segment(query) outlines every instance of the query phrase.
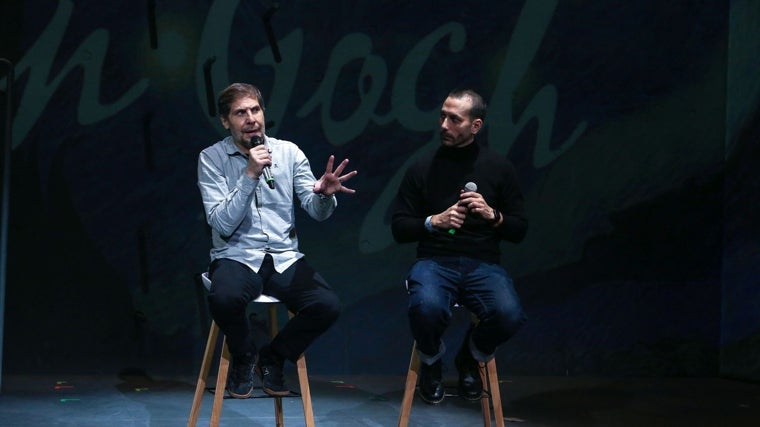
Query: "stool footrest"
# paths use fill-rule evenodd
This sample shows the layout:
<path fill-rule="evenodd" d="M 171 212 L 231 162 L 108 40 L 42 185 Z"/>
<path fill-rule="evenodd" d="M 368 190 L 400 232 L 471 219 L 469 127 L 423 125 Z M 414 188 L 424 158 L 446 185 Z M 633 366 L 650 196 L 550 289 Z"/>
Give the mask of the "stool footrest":
<path fill-rule="evenodd" d="M 223 398 L 224 400 L 231 399 L 241 400 L 250 399 L 271 398 L 286 397 L 284 398 L 293 397 L 302 397 L 301 393 L 291 390 L 288 395 L 277 396 L 273 396 L 266 393 L 262 391 L 258 394 L 253 394 L 245 399 L 234 398 L 225 394 Z M 208 387 L 204 390 L 212 395 L 216 394 L 216 387 Z M 255 389 L 261 390 L 261 387 L 254 387 L 254 391 Z"/>

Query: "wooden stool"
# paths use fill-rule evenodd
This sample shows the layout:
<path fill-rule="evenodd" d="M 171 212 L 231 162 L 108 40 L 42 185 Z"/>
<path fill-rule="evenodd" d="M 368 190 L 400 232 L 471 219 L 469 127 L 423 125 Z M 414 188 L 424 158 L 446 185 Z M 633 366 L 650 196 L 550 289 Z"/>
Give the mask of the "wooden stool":
<path fill-rule="evenodd" d="M 481 379 L 483 383 L 484 389 L 481 399 L 482 414 L 485 427 L 491 427 L 491 420 L 490 407 L 492 404 L 495 422 L 498 427 L 504 427 L 504 423 L 495 358 L 493 358 L 486 363 L 478 362 Z M 415 341 L 412 348 L 412 352 L 407 376 L 398 424 L 399 427 L 406 427 L 408 424 L 420 367 L 420 362 Z"/>
<path fill-rule="evenodd" d="M 197 382 L 192 405 L 188 422 L 188 427 L 194 427 L 196 424 L 203 395 L 206 388 L 206 383 L 220 330 L 217 324 L 212 320 L 200 371 Z M 219 426 L 222 404 L 224 398 L 231 357 L 226 341 L 226 337 L 223 337 L 222 348 L 217 375 L 216 386 L 210 422 L 210 426 Z M 296 363 L 305 422 L 307 427 L 314 427 L 314 422 L 306 363 L 303 353 L 298 359 Z M 277 318 L 277 305 L 280 301 L 270 296 L 262 295 L 253 302 L 270 304 L 268 308 L 268 313 L 270 324 L 270 333 L 273 338 L 278 333 Z M 283 427 L 282 397 L 273 397 L 274 401 L 276 423 L 277 427 Z M 211 282 L 206 272 L 201 276 L 205 289 L 210 289 Z M 289 317 L 293 318 L 293 313 L 288 312 Z"/>

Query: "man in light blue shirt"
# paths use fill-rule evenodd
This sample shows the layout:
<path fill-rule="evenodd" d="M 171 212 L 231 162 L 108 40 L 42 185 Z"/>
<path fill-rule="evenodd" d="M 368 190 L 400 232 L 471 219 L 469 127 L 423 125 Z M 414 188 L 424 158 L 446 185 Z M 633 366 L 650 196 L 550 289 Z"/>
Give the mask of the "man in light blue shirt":
<path fill-rule="evenodd" d="M 211 315 L 226 336 L 232 359 L 232 368 L 227 384 L 227 392 L 234 398 L 248 398 L 253 392 L 253 366 L 261 378 L 264 391 L 270 395 L 281 396 L 289 393 L 283 382 L 282 370 L 285 359 L 295 362 L 310 344 L 334 323 L 340 312 L 339 298 L 326 282 L 307 262 L 299 250 L 295 224 L 294 197 L 299 199 L 301 207 L 316 221 L 326 220 L 337 206 L 335 194 L 339 192 L 354 194 L 355 190 L 342 186 L 344 182 L 356 175 L 356 170 L 341 175 L 348 162 L 344 160 L 333 170 L 334 156 L 329 157 L 324 175 L 317 181 L 304 154 L 295 143 L 266 136 L 263 98 L 258 88 L 249 84 L 235 83 L 221 91 L 218 100 L 218 109 L 223 126 L 230 131 L 230 136 L 201 151 L 198 162 L 198 181 L 207 221 L 212 230 L 212 244 L 209 274 L 212 283 L 208 298 Z M 263 293 L 278 298 L 295 315 L 269 344 L 257 349 L 253 337 L 254 333 L 246 317 L 246 305 Z"/>

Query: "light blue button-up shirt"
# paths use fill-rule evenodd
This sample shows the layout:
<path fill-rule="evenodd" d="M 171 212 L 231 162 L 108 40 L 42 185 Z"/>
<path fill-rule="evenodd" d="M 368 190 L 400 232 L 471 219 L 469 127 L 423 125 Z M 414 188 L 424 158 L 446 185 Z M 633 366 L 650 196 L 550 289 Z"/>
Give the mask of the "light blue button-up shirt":
<path fill-rule="evenodd" d="M 272 254 L 276 271 L 282 272 L 305 255 L 299 251 L 295 223 L 294 194 L 300 200 L 301 206 L 311 217 L 318 221 L 326 220 L 335 210 L 337 203 L 335 196 L 326 197 L 312 192 L 316 180 L 305 155 L 294 143 L 265 136 L 265 144 L 271 153 L 273 163 L 270 169 L 275 182 L 275 189 L 270 189 L 264 181 L 263 173 L 256 181 L 244 173 L 248 157 L 239 151 L 230 136 L 200 152 L 198 164 L 198 182 L 207 220 L 212 230 L 211 260 L 227 258 L 241 262 L 257 273 L 266 254 Z"/>

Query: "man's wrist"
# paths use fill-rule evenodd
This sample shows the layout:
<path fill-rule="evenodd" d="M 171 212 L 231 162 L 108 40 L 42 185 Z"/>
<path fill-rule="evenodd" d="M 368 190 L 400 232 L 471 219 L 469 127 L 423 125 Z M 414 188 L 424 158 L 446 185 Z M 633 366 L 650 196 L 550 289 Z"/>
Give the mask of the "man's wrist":
<path fill-rule="evenodd" d="M 501 219 L 501 215 L 500 211 L 494 208 L 492 208 L 494 218 L 490 220 L 491 225 L 494 226 L 498 225 Z"/>

